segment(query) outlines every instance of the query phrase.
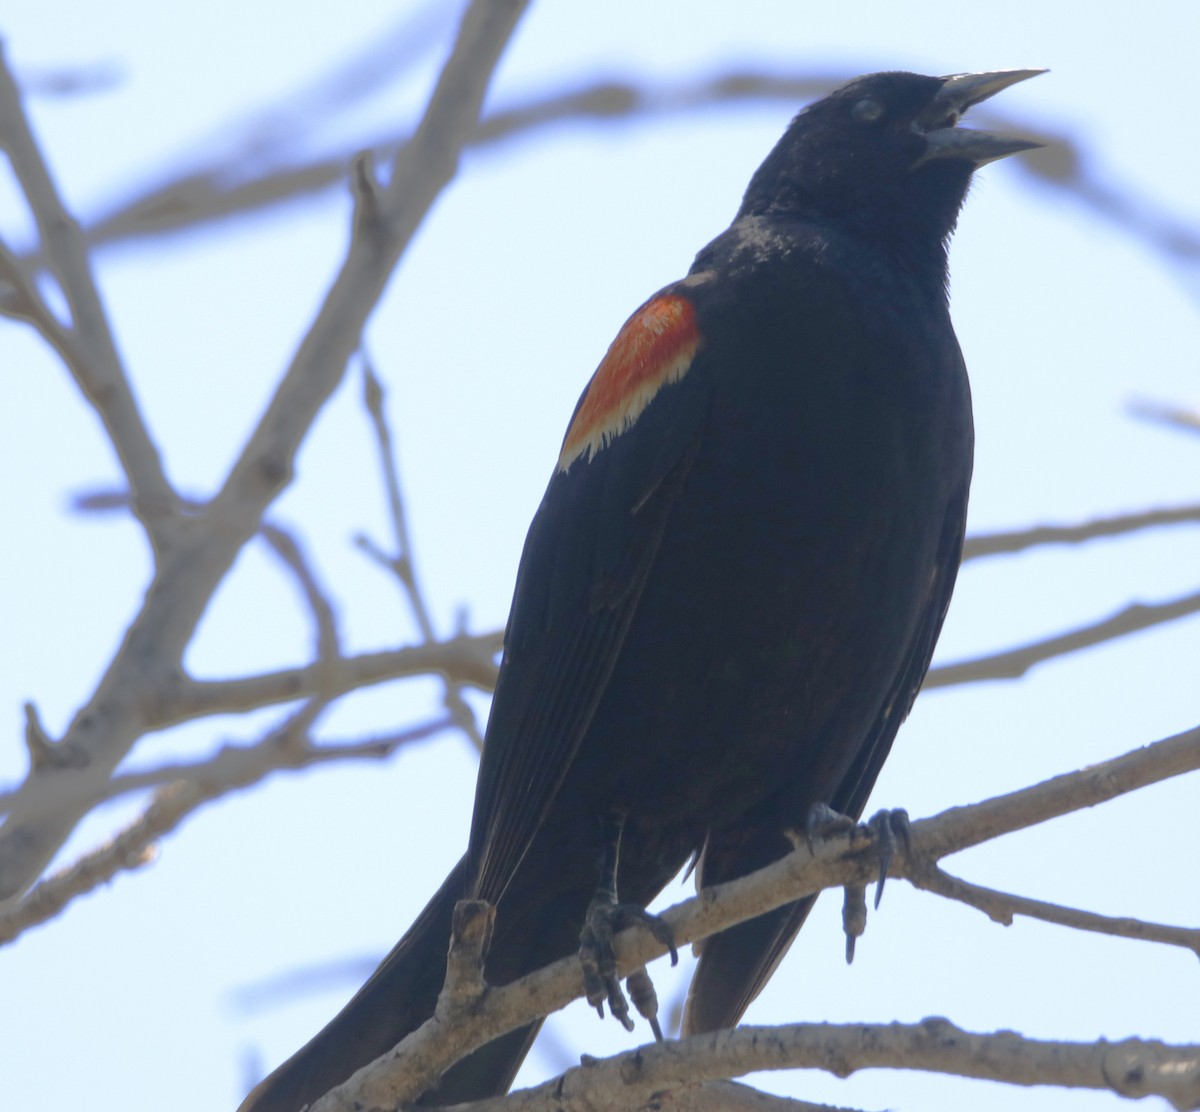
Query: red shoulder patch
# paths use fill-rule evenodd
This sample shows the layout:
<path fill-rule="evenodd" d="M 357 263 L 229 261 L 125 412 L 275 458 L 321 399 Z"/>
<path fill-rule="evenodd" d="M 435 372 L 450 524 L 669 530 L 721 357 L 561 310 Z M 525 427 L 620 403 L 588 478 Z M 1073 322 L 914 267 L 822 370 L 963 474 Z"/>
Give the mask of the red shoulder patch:
<path fill-rule="evenodd" d="M 701 343 L 693 305 L 680 295 L 668 294 L 651 298 L 626 321 L 593 376 L 564 439 L 558 466 L 564 472 L 580 455 L 590 459 L 632 425 L 662 386 L 679 380 L 686 373 Z"/>

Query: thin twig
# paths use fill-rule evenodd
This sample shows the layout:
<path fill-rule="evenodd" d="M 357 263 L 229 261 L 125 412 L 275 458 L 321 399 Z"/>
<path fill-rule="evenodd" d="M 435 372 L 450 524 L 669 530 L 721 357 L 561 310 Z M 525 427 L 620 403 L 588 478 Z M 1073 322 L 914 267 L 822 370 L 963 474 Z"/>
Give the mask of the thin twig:
<path fill-rule="evenodd" d="M 340 641 L 334 608 L 327 595 L 319 583 L 298 539 L 291 532 L 276 524 L 265 521 L 260 526 L 260 533 L 266 543 L 294 577 L 313 616 L 316 632 L 316 653 L 319 663 L 341 659 Z"/>
<path fill-rule="evenodd" d="M 386 554 L 366 536 L 358 538 L 359 546 L 391 572 L 401 585 L 408 600 L 424 643 L 432 643 L 437 636 L 417 573 L 399 476 L 398 458 L 386 413 L 384 387 L 364 352 L 363 358 L 364 404 L 372 425 L 386 492 L 389 515 L 393 530 L 394 554 Z M 483 739 L 472 709 L 463 696 L 461 686 L 446 678 L 443 702 L 478 751 L 482 751 Z"/>
<path fill-rule="evenodd" d="M 1014 832 L 1158 783 L 1200 769 L 1200 726 L 1155 742 L 1112 759 L 1043 781 L 1039 784 L 964 807 L 951 808 L 932 818 L 928 830 L 919 823 L 912 824 L 912 836 L 930 839 L 921 852 L 926 857 L 940 858 L 985 842 L 1001 834 Z"/>
<path fill-rule="evenodd" d="M 73 344 L 66 345 L 47 335 L 105 425 L 133 492 L 134 512 L 158 550 L 172 542 L 176 521 L 176 498 L 164 474 L 158 452 L 139 411 L 120 360 L 92 271 L 86 238 L 62 200 L 24 112 L 20 92 L 0 48 L 0 142 L 37 224 L 45 264 L 51 270 L 71 309 Z"/>
<path fill-rule="evenodd" d="M 10 286 L 7 295 L 0 304 L 0 314 L 27 323 L 34 327 L 57 352 L 66 364 L 71 365 L 77 358 L 69 333 L 53 313 L 18 259 L 5 242 L 0 241 L 0 278 Z"/>
<path fill-rule="evenodd" d="M 420 675 L 440 675 L 487 692 L 493 688 L 498 668 L 493 659 L 502 646 L 503 636 L 501 630 L 479 635 L 462 635 L 444 642 L 362 654 L 244 678 L 189 682 L 163 695 L 154 708 L 153 720 L 159 728 L 213 714 L 240 713 L 321 693 L 331 697 L 388 681 Z"/>
<path fill-rule="evenodd" d="M 119 872 L 137 869 L 151 863 L 157 855 L 153 842 L 176 825 L 181 817 L 198 805 L 198 789 L 195 785 L 180 783 L 161 788 L 150 807 L 130 825 L 71 865 L 41 881 L 10 910 L 0 913 L 0 946 L 10 942 L 29 929 L 56 917 L 75 898 L 111 881 Z"/>
<path fill-rule="evenodd" d="M 452 717 L 444 716 L 394 732 L 346 741 L 326 740 L 319 745 L 311 743 L 280 745 L 276 731 L 252 745 L 226 744 L 207 760 L 158 766 L 144 772 L 124 774 L 92 783 L 81 779 L 62 785 L 58 797 L 39 801 L 39 814 L 51 814 L 56 807 L 95 806 L 134 792 L 157 788 L 179 781 L 200 782 L 214 789 L 208 799 L 246 787 L 278 771 L 297 770 L 325 763 L 386 759 L 402 747 L 454 728 L 456 724 Z M 15 817 L 21 817 L 30 800 L 16 792 L 0 793 L 0 814 L 10 809 Z"/>
<path fill-rule="evenodd" d="M 924 690 L 991 680 L 1018 679 L 1039 664 L 1200 612 L 1200 591 L 1165 603 L 1130 605 L 1107 619 L 1023 646 L 970 660 L 933 667 L 928 672 L 923 685 Z"/>
<path fill-rule="evenodd" d="M 1010 532 L 969 536 L 964 543 L 963 561 L 999 555 L 1010 554 L 1045 545 L 1079 544 L 1096 539 L 1119 536 L 1146 529 L 1177 524 L 1200 522 L 1200 505 L 1188 505 L 1099 518 L 1075 526 L 1046 525 Z"/>
<path fill-rule="evenodd" d="M 910 865 L 907 871 L 908 879 L 917 887 L 976 908 L 996 922 L 1008 926 L 1019 915 L 1071 928 L 1123 938 L 1166 944 L 1190 949 L 1200 957 L 1200 929 L 1153 923 L 1127 917 L 1111 917 L 1000 891 L 977 885 L 952 875 L 935 865 L 926 868 L 915 868 Z"/>
<path fill-rule="evenodd" d="M 387 556 L 378 549 L 374 550 L 403 586 L 422 638 L 427 642 L 435 639 L 432 621 L 418 580 L 398 472 L 399 464 L 384 405 L 385 390 L 364 351 L 362 356 L 364 405 L 372 426 L 385 488 L 389 519 L 393 530 L 394 555 Z"/>

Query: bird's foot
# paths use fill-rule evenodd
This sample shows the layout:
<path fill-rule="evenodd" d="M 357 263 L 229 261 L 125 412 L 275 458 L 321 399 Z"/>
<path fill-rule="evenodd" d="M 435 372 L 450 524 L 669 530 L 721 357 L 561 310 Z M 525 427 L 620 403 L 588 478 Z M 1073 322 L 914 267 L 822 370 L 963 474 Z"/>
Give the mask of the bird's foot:
<path fill-rule="evenodd" d="M 878 811 L 867 823 L 858 823 L 821 802 L 811 807 L 806 819 L 805 835 L 811 853 L 817 843 L 835 834 L 848 833 L 852 851 L 874 845 L 877 849 L 879 865 L 875 907 L 879 907 L 887 875 L 898 846 L 908 850 L 910 821 L 907 811 L 900 809 Z M 867 912 L 865 885 L 847 885 L 844 891 L 843 927 L 846 938 L 846 963 L 853 962 L 856 941 L 865 931 Z"/>
<path fill-rule="evenodd" d="M 615 935 L 629 926 L 640 925 L 669 950 L 672 966 L 677 963 L 678 957 L 672 930 L 664 920 L 635 905 L 618 903 L 599 893 L 590 903 L 580 937 L 579 957 L 582 966 L 588 1003 L 603 1017 L 606 999 L 612 1015 L 630 1032 L 635 1025 L 629 1014 L 629 1004 L 618 978 L 613 940 Z M 644 966 L 631 973 L 625 982 L 637 1011 L 649 1022 L 657 1041 L 662 1041 L 663 1035 L 657 1018 L 658 1000 L 652 983 Z"/>
<path fill-rule="evenodd" d="M 853 818 L 835 810 L 826 804 L 819 802 L 811 806 L 806 817 L 804 832 L 809 851 L 814 853 L 816 845 L 837 834 L 844 833 L 853 833 L 858 825 Z"/>

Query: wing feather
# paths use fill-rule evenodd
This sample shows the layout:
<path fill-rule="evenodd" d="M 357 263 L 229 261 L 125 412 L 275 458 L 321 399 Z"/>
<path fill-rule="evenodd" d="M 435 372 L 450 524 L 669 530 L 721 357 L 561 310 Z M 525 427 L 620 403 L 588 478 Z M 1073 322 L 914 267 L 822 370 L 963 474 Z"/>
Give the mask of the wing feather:
<path fill-rule="evenodd" d="M 469 855 L 474 890 L 481 899 L 498 900 L 552 806 L 613 672 L 674 506 L 702 437 L 708 393 L 702 382 L 684 377 L 700 342 L 692 309 L 681 296 L 666 291 L 647 302 L 626 324 L 582 396 L 564 443 L 563 455 L 529 531 L 520 568 L 478 781 Z M 637 394 L 628 407 L 614 382 Z M 652 325 L 656 332 L 642 343 L 635 333 Z M 632 372 L 621 361 L 637 358 Z M 657 405 L 659 391 L 672 395 Z"/>

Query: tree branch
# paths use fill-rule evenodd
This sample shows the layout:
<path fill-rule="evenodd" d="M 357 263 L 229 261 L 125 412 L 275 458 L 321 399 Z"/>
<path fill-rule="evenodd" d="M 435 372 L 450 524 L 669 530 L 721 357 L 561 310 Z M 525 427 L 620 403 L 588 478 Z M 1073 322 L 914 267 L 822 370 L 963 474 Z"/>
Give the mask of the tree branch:
<path fill-rule="evenodd" d="M 66 809 L 82 805 L 89 808 L 130 793 L 160 787 L 180 780 L 201 782 L 214 789 L 209 798 L 248 786 L 277 771 L 298 770 L 318 764 L 366 759 L 377 760 L 389 757 L 399 748 L 456 727 L 456 721 L 448 715 L 395 732 L 343 742 L 327 741 L 317 746 L 307 739 L 281 741 L 276 730 L 252 745 L 227 744 L 205 761 L 157 766 L 144 772 L 130 773 L 90 783 L 79 779 L 58 786 L 59 795 L 37 800 L 39 814 L 53 814 L 56 808 Z M 29 798 L 16 791 L 0 793 L 0 813 L 7 811 L 19 819 L 30 804 Z"/>
<path fill-rule="evenodd" d="M 470 1009 L 454 1014 L 451 1022 L 435 1016 L 391 1051 L 364 1068 L 313 1106 L 313 1112 L 346 1112 L 366 1106 L 391 1107 L 414 1100 L 431 1087 L 450 1066 L 490 1040 L 556 1011 L 584 993 L 579 960 L 570 956 L 504 987 L 492 988 Z M 971 806 L 957 807 L 911 825 L 908 851 L 894 858 L 888 875 L 908 877 L 910 869 L 928 869 L 927 863 L 982 842 L 1115 797 L 1181 773 L 1200 769 L 1200 731 L 1200 727 L 1100 764 Z M 876 879 L 878 860 L 873 846 L 858 835 L 837 837 L 809 849 L 800 837 L 798 850 L 756 873 L 706 890 L 698 897 L 675 906 L 662 914 L 680 947 L 828 887 L 862 886 Z M 663 954 L 666 948 L 647 933 L 634 930 L 622 933 L 616 941 L 617 966 L 621 977 Z"/>
<path fill-rule="evenodd" d="M 318 412 L 341 379 L 348 357 L 359 345 L 362 328 L 396 264 L 431 205 L 455 173 L 461 149 L 470 137 L 495 66 L 527 0 L 474 0 L 464 15 L 453 51 L 442 70 L 419 129 L 396 158 L 389 186 L 372 203 L 360 195 L 349 252 L 315 321 L 224 486 L 198 519 L 188 519 L 178 542 L 159 551 L 156 572 L 142 607 L 96 691 L 74 719 L 64 742 L 90 759 L 92 775 L 109 776 L 147 727 L 150 708 L 181 681 L 180 660 L 203 611 L 240 550 L 258 528 L 264 509 L 291 480 L 295 456 Z M 49 819 L 36 817 L 19 824 L 8 820 L 0 830 L 0 900 L 11 899 L 31 885 L 84 813 L 78 810 Z M 144 475 L 136 467 L 130 477 L 140 512 L 149 513 Z M 50 764 L 30 771 L 26 784 L 71 774 Z M 81 237 L 66 235 L 69 259 L 76 260 Z M 91 320 L 89 299 L 77 293 L 83 318 Z M 0 121 L 7 106 L 0 88 Z"/>
<path fill-rule="evenodd" d="M 928 1071 L 1024 1086 L 1045 1085 L 1110 1092 L 1132 1099 L 1159 1095 L 1180 1110 L 1200 1107 L 1200 1045 L 1173 1046 L 1131 1038 L 1118 1043 L 1069 1043 L 1026 1039 L 1014 1033 L 979 1034 L 965 1031 L 939 1017 L 912 1024 L 798 1024 L 775 1027 L 746 1026 L 642 1047 L 603 1061 L 591 1061 L 535 1088 L 494 1099 L 456 1106 L 457 1112 L 630 1112 L 673 1107 L 673 1093 L 693 1088 L 698 1081 L 712 1081 L 764 1070 L 821 1069 L 843 1078 L 861 1069 L 880 1068 Z"/>
<path fill-rule="evenodd" d="M 1200 522 L 1200 505 L 1188 505 L 1106 517 L 1071 526 L 1046 525 L 1010 532 L 969 536 L 964 543 L 962 562 L 997 555 L 1012 554 L 1034 547 L 1046 545 L 1079 544 L 1095 539 L 1119 536 L 1145 529 L 1176 524 Z"/>
<path fill-rule="evenodd" d="M 38 883 L 24 898 L 0 914 L 0 945 L 10 942 L 30 928 L 54 918 L 76 897 L 109 882 L 121 871 L 137 869 L 152 862 L 157 856 L 153 841 L 176 826 L 182 817 L 200 803 L 197 785 L 177 782 L 161 789 L 148 809 L 130 825 L 71 865 Z"/>
<path fill-rule="evenodd" d="M 0 944 L 10 941 L 26 929 L 55 916 L 74 898 L 110 880 L 120 871 L 141 867 L 154 859 L 153 842 L 179 825 L 182 820 L 204 803 L 231 788 L 234 784 L 193 779 L 173 781 L 157 791 L 150 805 L 141 816 L 104 844 L 87 854 L 74 864 L 38 884 L 21 900 L 0 913 Z M 315 700 L 302 707 L 255 749 L 301 750 L 309 729 L 325 705 Z M 243 749 L 242 770 L 247 784 L 266 774 Z"/>
<path fill-rule="evenodd" d="M 281 526 L 263 520 L 259 531 L 265 542 L 296 581 L 313 617 L 315 629 L 315 650 L 318 665 L 341 658 L 340 640 L 334 608 L 321 586 L 297 538 Z"/>
<path fill-rule="evenodd" d="M 926 675 L 922 690 L 983 681 L 1020 678 L 1037 665 L 1174 620 L 1200 612 L 1200 591 L 1165 603 L 1153 604 L 1133 604 L 1104 620 L 1016 648 L 966 661 L 933 667 Z"/>
<path fill-rule="evenodd" d="M 25 930 L 58 915 L 71 900 L 111 880 L 119 871 L 141 867 L 155 858 L 152 843 L 178 826 L 192 811 L 215 798 L 249 786 L 278 771 L 303 769 L 317 764 L 389 757 L 399 748 L 455 727 L 455 721 L 447 716 L 388 735 L 342 743 L 312 744 L 307 733 L 325 704 L 315 699 L 253 746 L 224 746 L 212 759 L 198 763 L 170 765 L 101 782 L 89 797 L 58 799 L 59 807 L 96 804 L 131 792 L 159 788 L 148 808 L 138 819 L 101 846 L 35 886 L 28 895 L 0 915 L 0 946 L 14 939 Z M 17 795 L 0 796 L 0 807 Z"/>
<path fill-rule="evenodd" d="M 436 640 L 433 623 L 417 573 L 399 477 L 397 457 L 384 405 L 385 390 L 364 353 L 363 362 L 364 402 L 374 433 L 393 533 L 394 553 L 390 556 L 374 545 L 366 535 L 355 538 L 360 547 L 398 580 L 408 600 L 423 641 L 426 645 Z M 445 681 L 445 705 L 477 750 L 482 752 L 483 738 L 471 707 L 464 698 L 459 684 L 447 677 Z"/>
<path fill-rule="evenodd" d="M 154 715 L 155 729 L 214 714 L 240 713 L 321 693 L 330 698 L 364 687 L 406 677 L 435 674 L 486 691 L 493 689 L 498 668 L 493 660 L 504 644 L 502 630 L 483 634 L 459 636 L 447 641 L 315 662 L 308 665 L 244 678 L 189 682 L 163 695 Z"/>
<path fill-rule="evenodd" d="M 352 690 L 395 679 L 432 674 L 452 677 L 459 683 L 490 690 L 497 670 L 493 658 L 502 645 L 500 632 L 472 637 L 466 635 L 444 643 L 314 662 L 308 666 L 234 680 L 201 681 L 183 680 L 154 705 L 147 718 L 147 729 L 161 729 L 206 716 L 248 712 L 281 703 L 319 697 L 328 702 Z M 85 757 L 64 744 L 50 745 L 31 705 L 27 705 L 26 739 L 33 767 L 51 764 L 73 768 L 75 777 L 39 778 L 12 791 L 0 792 L 0 814 L 9 814 L 11 821 L 84 811 L 113 797 L 181 778 L 217 776 L 235 785 L 241 773 L 226 777 L 233 765 L 217 766 L 216 761 L 237 762 L 238 770 L 257 747 L 224 749 L 210 764 L 169 766 L 149 772 L 113 778 L 95 771 Z M 347 743 L 332 743 L 308 752 L 304 762 L 295 761 L 295 752 L 264 748 L 271 761 L 253 758 L 263 777 L 275 768 L 296 768 L 326 760 L 384 756 L 411 737 L 458 726 L 453 716 L 394 734 Z"/>
<path fill-rule="evenodd" d="M 51 270 L 69 305 L 72 319 L 71 344 L 43 318 L 38 326 L 61 357 L 104 424 L 130 484 L 134 511 L 157 550 L 173 540 L 178 521 L 176 498 L 164 474 L 157 449 L 143 421 L 122 366 L 92 271 L 86 237 L 62 200 L 23 111 L 20 91 L 0 50 L 0 141 L 37 224 L 45 264 Z"/>
<path fill-rule="evenodd" d="M 1111 917 L 999 891 L 965 881 L 948 873 L 934 864 L 923 870 L 917 863 L 909 863 L 908 878 L 914 886 L 962 903 L 980 910 L 995 922 L 1005 926 L 1011 925 L 1015 916 L 1020 915 L 1067 927 L 1116 937 L 1161 943 L 1188 949 L 1200 957 L 1200 929 L 1153 923 L 1127 917 Z"/>

